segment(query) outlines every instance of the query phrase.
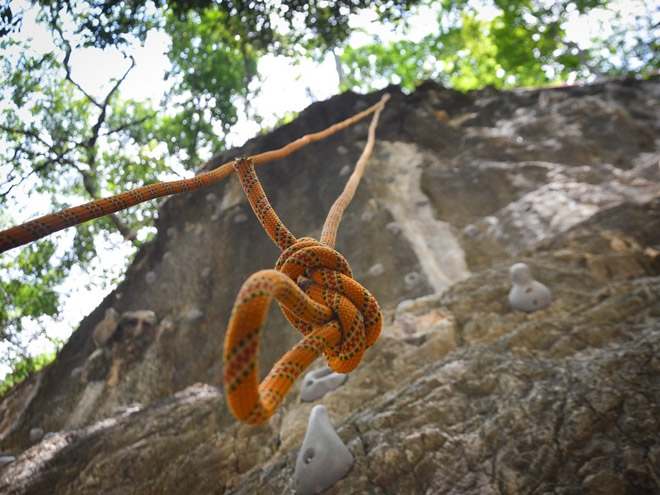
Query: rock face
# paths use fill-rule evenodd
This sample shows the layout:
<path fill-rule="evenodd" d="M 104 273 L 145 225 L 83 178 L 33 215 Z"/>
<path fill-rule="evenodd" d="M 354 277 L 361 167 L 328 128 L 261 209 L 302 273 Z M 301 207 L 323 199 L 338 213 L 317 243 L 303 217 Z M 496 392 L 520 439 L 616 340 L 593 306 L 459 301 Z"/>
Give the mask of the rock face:
<path fill-rule="evenodd" d="M 257 269 L 272 267 L 279 253 L 255 220 L 235 178 L 196 193 L 169 199 L 162 204 L 156 240 L 141 250 L 120 286 L 83 322 L 53 364 L 11 390 L 0 404 L 0 494 L 291 493 L 295 464 L 312 407 L 323 403 L 355 461 L 352 469 L 326 493 L 497 494 L 501 493 L 660 494 L 660 81 L 655 81 L 614 80 L 587 86 L 500 92 L 489 89 L 462 95 L 428 82 L 408 96 L 394 88 L 378 130 L 378 141 L 363 180 L 339 230 L 337 249 L 348 258 L 356 278 L 376 296 L 386 313 L 383 334 L 345 384 L 312 403 L 301 403 L 299 381 L 271 420 L 258 428 L 237 424 L 226 409 L 221 389 L 221 347 L 230 308 L 242 282 Z M 275 209 L 294 235 L 318 237 L 325 216 L 365 143 L 367 124 L 361 123 L 325 141 L 311 145 L 285 160 L 256 169 Z M 380 96 L 347 93 L 309 107 L 294 122 L 214 158 L 209 166 L 283 145 L 304 134 L 327 127 L 376 101 Z M 526 262 L 535 278 L 552 289 L 552 304 L 529 315 L 509 308 L 509 266 Z M 264 373 L 299 337 L 274 310 L 265 329 L 260 368 Z"/>

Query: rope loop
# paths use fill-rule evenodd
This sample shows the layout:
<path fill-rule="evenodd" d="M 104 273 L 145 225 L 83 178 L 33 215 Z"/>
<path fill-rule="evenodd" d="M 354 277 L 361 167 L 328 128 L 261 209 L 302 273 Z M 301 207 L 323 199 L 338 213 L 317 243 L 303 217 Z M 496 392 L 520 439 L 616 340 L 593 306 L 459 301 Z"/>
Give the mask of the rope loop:
<path fill-rule="evenodd" d="M 262 270 L 252 275 L 243 285 L 237 297 L 227 331 L 223 355 L 225 364 L 224 380 L 229 406 L 236 417 L 249 424 L 262 423 L 269 419 L 299 375 L 322 353 L 331 369 L 340 373 L 348 373 L 358 366 L 365 352 L 378 338 L 382 325 L 381 313 L 377 302 L 371 293 L 354 280 L 349 265 L 341 254 L 311 238 L 301 238 L 283 252 L 273 270 Z M 305 337 L 276 363 L 261 384 L 258 383 L 258 348 L 269 305 L 273 298 L 277 300 L 285 316 L 294 327 Z"/>
<path fill-rule="evenodd" d="M 345 258 L 337 251 L 321 244 L 314 239 L 305 237 L 299 240 L 283 252 L 274 268 L 293 280 L 312 300 L 329 308 L 340 323 L 342 335 L 339 343 L 325 350 L 324 354 L 329 367 L 338 373 L 348 373 L 358 366 L 366 349 L 377 340 L 382 324 L 381 314 L 377 302 L 370 292 L 355 280 L 349 265 Z M 281 305 L 283 312 L 292 325 L 304 335 L 308 335 L 313 329 L 313 325 L 298 318 L 293 311 Z"/>
<path fill-rule="evenodd" d="M 331 369 L 340 373 L 348 373 L 359 365 L 366 349 L 375 343 L 381 331 L 382 317 L 378 304 L 372 294 L 354 280 L 352 272 L 345 258 L 334 249 L 337 228 L 346 207 L 353 197 L 368 158 L 374 145 L 376 124 L 387 94 L 376 109 L 369 129 L 367 143 L 346 186 L 331 208 L 323 228 L 320 242 L 310 238 L 297 239 L 284 225 L 272 207 L 254 169 L 254 158 L 237 158 L 232 165 L 256 216 L 271 240 L 283 251 L 274 270 L 262 270 L 252 275 L 243 285 L 234 304 L 224 343 L 224 383 L 228 405 L 235 417 L 248 424 L 262 423 L 270 418 L 300 374 L 322 353 Z M 258 352 L 262 329 L 270 303 L 273 298 L 277 300 L 287 319 L 305 337 L 275 364 L 262 383 L 258 382 Z"/>

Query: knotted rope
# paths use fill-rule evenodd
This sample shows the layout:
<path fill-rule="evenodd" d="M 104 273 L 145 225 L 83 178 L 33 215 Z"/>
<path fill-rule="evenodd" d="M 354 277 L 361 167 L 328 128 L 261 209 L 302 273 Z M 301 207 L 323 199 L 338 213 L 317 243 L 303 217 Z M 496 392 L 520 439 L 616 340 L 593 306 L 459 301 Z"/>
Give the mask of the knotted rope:
<path fill-rule="evenodd" d="M 234 305 L 225 338 L 223 354 L 224 364 L 224 384 L 228 404 L 233 414 L 241 421 L 251 424 L 263 423 L 273 414 L 298 376 L 322 353 L 331 369 L 340 373 L 350 372 L 358 366 L 366 349 L 375 343 L 381 331 L 382 316 L 377 302 L 370 292 L 353 279 L 352 272 L 344 257 L 334 249 L 337 229 L 344 211 L 354 194 L 375 141 L 375 129 L 386 97 L 374 114 L 369 130 L 367 144 L 343 192 L 331 208 L 323 228 L 320 242 L 310 238 L 296 239 L 281 221 L 271 206 L 254 170 L 254 162 L 249 158 L 235 160 L 234 166 L 242 186 L 257 217 L 269 236 L 283 251 L 273 270 L 262 270 L 249 277 L 240 290 Z M 258 349 L 269 304 L 273 298 L 277 300 L 286 318 L 305 337 L 276 363 L 260 385 L 258 381 Z"/>
<path fill-rule="evenodd" d="M 225 365 L 224 380 L 227 399 L 233 414 L 242 421 L 253 424 L 266 421 L 280 404 L 295 379 L 322 353 L 333 370 L 343 373 L 351 372 L 359 364 L 366 349 L 378 339 L 382 324 L 382 319 L 378 303 L 368 291 L 355 281 L 347 261 L 334 248 L 337 228 L 346 207 L 353 197 L 375 142 L 375 131 L 380 113 L 389 97 L 386 93 L 378 103 L 355 115 L 322 131 L 304 136 L 281 148 L 224 164 L 190 179 L 153 184 L 50 214 L 0 232 L 0 253 L 36 240 L 63 229 L 122 210 L 149 200 L 203 188 L 222 180 L 236 170 L 254 211 L 268 234 L 283 251 L 274 270 L 263 270 L 250 277 L 243 285 L 237 297 L 225 338 L 223 357 Z M 344 190 L 331 208 L 323 228 L 320 242 L 310 238 L 296 239 L 281 222 L 270 205 L 256 175 L 254 166 L 285 157 L 306 145 L 323 139 L 371 114 L 375 115 L 369 128 L 367 143 Z M 273 298 L 277 300 L 288 320 L 304 335 L 303 339 L 280 359 L 260 386 L 258 382 L 258 347 L 268 305 Z"/>

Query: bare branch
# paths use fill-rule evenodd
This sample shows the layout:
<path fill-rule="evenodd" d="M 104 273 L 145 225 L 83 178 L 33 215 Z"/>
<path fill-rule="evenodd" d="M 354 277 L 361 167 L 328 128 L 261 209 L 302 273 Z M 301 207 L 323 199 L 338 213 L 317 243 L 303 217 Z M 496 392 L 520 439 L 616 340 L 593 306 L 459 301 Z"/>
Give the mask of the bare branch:
<path fill-rule="evenodd" d="M 58 35 L 65 47 L 65 56 L 63 62 L 67 80 L 72 84 L 92 103 L 101 109 L 101 105 L 93 97 L 83 89 L 81 85 L 74 80 L 71 75 L 70 59 L 72 52 L 72 48 L 70 42 L 65 38 L 61 28 L 53 18 L 50 23 L 50 24 L 54 31 L 58 33 Z"/>
<path fill-rule="evenodd" d="M 154 112 L 134 121 L 128 122 L 106 132 L 100 134 L 100 136 L 109 136 L 121 132 L 130 128 L 141 124 L 153 118 L 157 115 L 157 112 Z"/>
<path fill-rule="evenodd" d="M 587 52 L 579 46 L 576 42 L 564 39 L 559 36 L 555 36 L 555 40 L 563 44 L 570 49 L 574 49 L 577 53 L 577 55 L 584 67 L 586 67 L 588 71 L 598 77 L 598 78 L 605 77 L 604 73 L 598 69 L 598 67 L 589 60 L 587 56 Z"/>
<path fill-rule="evenodd" d="M 102 126 L 106 119 L 107 113 L 107 108 L 112 97 L 115 92 L 118 91 L 119 87 L 133 68 L 135 67 L 135 60 L 133 56 L 129 56 L 131 64 L 122 77 L 117 80 L 115 84 L 107 94 L 101 106 L 97 104 L 101 110 L 96 122 L 92 128 L 92 134 L 91 136 L 84 145 L 88 149 L 93 150 L 99 136 L 101 126 Z M 96 154 L 92 151 L 89 155 L 89 166 L 92 171 L 95 171 Z"/>
<path fill-rule="evenodd" d="M 32 175 L 43 170 L 52 164 L 56 163 L 63 164 L 68 164 L 78 169 L 74 161 L 65 156 L 75 148 L 75 146 L 68 148 L 61 152 L 59 152 L 34 131 L 30 130 L 11 128 L 11 127 L 0 124 L 0 130 L 11 134 L 12 133 L 34 138 L 48 148 L 48 152 L 55 156 L 46 158 L 46 153 L 37 153 L 19 146 L 14 150 L 14 159 L 20 151 L 31 159 L 35 159 L 40 156 L 44 157 L 45 161 L 32 169 L 29 173 L 20 179 L 17 183 L 13 184 L 5 191 L 0 194 L 0 196 L 5 196 L 15 187 L 19 185 Z M 9 177 L 2 183 L 7 184 L 13 177 Z"/>

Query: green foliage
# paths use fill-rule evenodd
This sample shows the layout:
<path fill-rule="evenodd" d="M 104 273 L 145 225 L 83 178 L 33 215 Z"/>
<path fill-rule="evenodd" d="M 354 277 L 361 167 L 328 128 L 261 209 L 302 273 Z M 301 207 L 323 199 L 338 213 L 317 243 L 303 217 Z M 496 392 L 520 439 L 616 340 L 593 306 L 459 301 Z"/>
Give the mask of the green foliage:
<path fill-rule="evenodd" d="M 376 43 L 359 48 L 345 47 L 341 60 L 348 69 L 343 84 L 345 89 L 358 89 L 366 92 L 379 83 L 387 82 L 401 85 L 403 89 L 412 91 L 421 79 L 434 79 L 457 89 L 466 90 L 487 85 L 504 86 L 503 75 L 498 72 L 502 67 L 497 59 L 497 47 L 489 36 L 490 23 L 477 20 L 474 15 L 463 14 L 458 25 L 445 28 L 439 35 L 427 36 L 419 42 L 403 40 L 386 44 Z"/>
<path fill-rule="evenodd" d="M 9 0 L 2 0 L 0 3 L 0 38 L 8 34 L 13 32 L 18 29 L 21 20 L 19 16 L 15 16 L 11 8 Z"/>
<path fill-rule="evenodd" d="M 46 54 L 35 53 L 28 43 L 20 45 L 10 39 L 2 40 L 0 91 L 2 98 L 0 109 L 0 222 L 4 228 L 24 220 L 26 215 L 33 216 L 156 181 L 160 173 L 168 171 L 165 161 L 165 149 L 157 150 L 157 112 L 149 104 L 122 99 L 118 89 L 132 65 L 112 83 L 111 88 L 101 97 L 91 95 L 72 78 L 69 61 L 72 48 L 69 40 L 56 28 L 53 32 L 56 49 Z M 0 365 L 12 365 L 21 362 L 31 363 L 26 353 L 30 333 L 43 334 L 49 321 L 46 317 L 57 318 L 60 305 L 60 288 L 74 264 L 84 269 L 97 255 L 97 243 L 115 243 L 114 231 L 138 245 L 138 238 L 148 239 L 150 221 L 155 214 L 156 204 L 149 203 L 75 228 L 73 239 L 59 237 L 58 249 L 51 238 L 3 255 L 0 259 L 0 341 L 3 351 L 0 357 Z M 18 194 L 30 197 L 28 212 L 16 207 Z M 33 208 L 39 204 L 47 206 L 46 210 Z M 102 287 L 109 281 L 102 279 L 97 284 Z"/>
<path fill-rule="evenodd" d="M 659 57 L 657 47 L 660 7 L 655 7 L 655 16 L 648 0 L 636 0 L 636 4 L 647 3 L 647 14 L 637 14 L 634 20 L 613 22 L 609 36 L 594 40 L 591 47 L 582 47 L 567 39 L 565 28 L 569 15 L 587 14 L 597 7 L 602 12 L 610 2 L 593 0 L 563 0 L 556 2 L 544 2 L 540 0 L 483 0 L 479 2 L 464 0 L 427 1 L 427 7 L 434 8 L 438 16 L 438 31 L 413 42 L 408 38 L 415 33 L 404 30 L 402 40 L 386 43 L 376 38 L 374 43 L 359 47 L 344 46 L 341 61 L 346 76 L 342 84 L 343 89 L 371 90 L 389 83 L 400 84 L 404 89 L 411 90 L 422 80 L 432 78 L 457 89 L 466 90 L 490 85 L 500 88 L 541 85 L 591 76 L 626 74 L 635 65 L 640 73 L 650 73 L 659 68 Z M 485 19 L 484 10 L 496 13 Z"/>
<path fill-rule="evenodd" d="M 197 166 L 202 159 L 210 158 L 211 154 L 224 146 L 224 136 L 236 122 L 238 117 L 237 103 L 247 100 L 249 82 L 255 77 L 257 70 L 257 58 L 252 47 L 244 42 L 242 38 L 227 29 L 228 15 L 220 11 L 207 9 L 201 13 L 190 12 L 181 19 L 172 14 L 167 18 L 166 28 L 173 38 L 168 55 L 173 65 L 167 76 L 173 83 L 168 95 L 170 101 L 177 101 L 175 113 L 163 117 L 159 124 L 158 132 L 160 139 L 167 144 L 170 155 L 174 155 L 189 168 Z"/>
<path fill-rule="evenodd" d="M 29 356 L 14 360 L 11 364 L 11 367 L 13 371 L 0 381 L 0 397 L 4 396 L 7 391 L 16 384 L 21 382 L 30 375 L 38 371 L 55 360 L 56 354 L 54 351 L 49 353 L 44 353 L 34 356 Z"/>

